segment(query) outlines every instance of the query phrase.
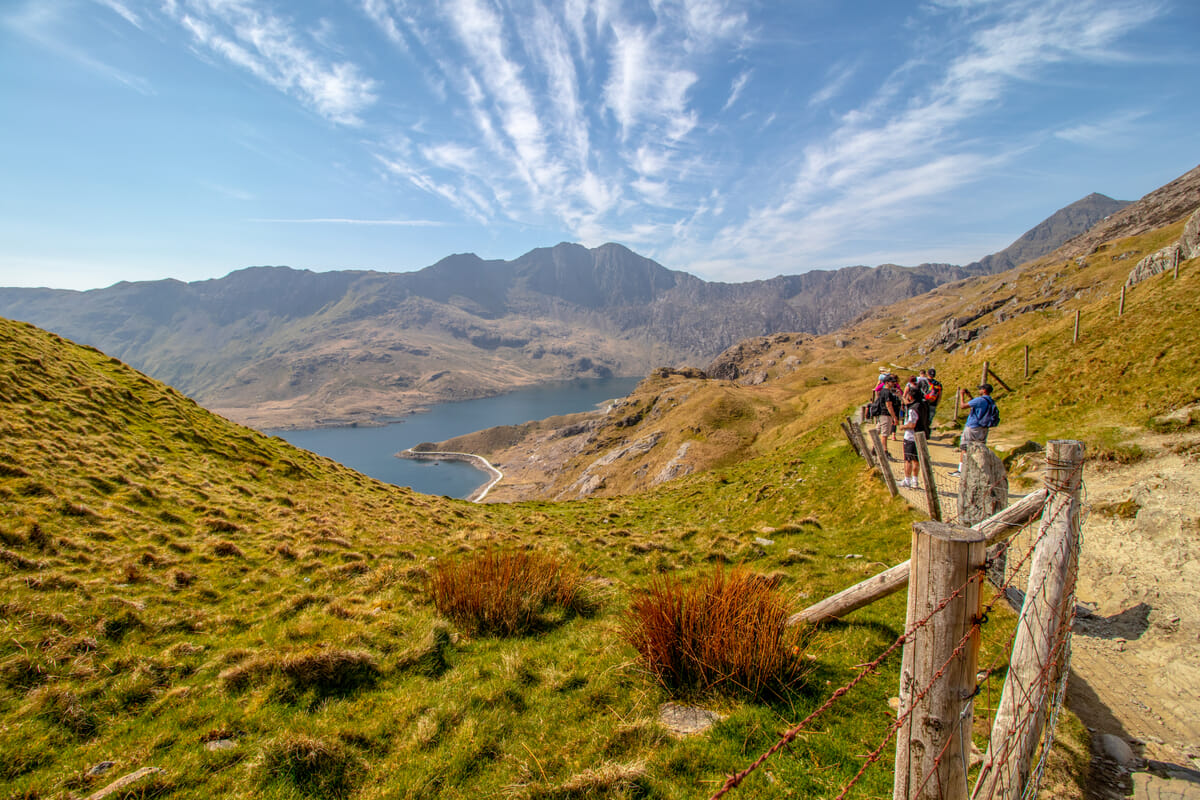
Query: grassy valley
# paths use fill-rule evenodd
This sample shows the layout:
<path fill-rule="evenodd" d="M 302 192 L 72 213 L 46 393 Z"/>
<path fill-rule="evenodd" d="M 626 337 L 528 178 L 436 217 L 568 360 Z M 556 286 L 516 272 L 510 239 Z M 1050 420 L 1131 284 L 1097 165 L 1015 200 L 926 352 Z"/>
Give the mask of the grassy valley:
<path fill-rule="evenodd" d="M 718 694 L 707 703 L 728 717 L 707 736 L 677 741 L 656 722 L 657 707 L 671 696 L 640 667 L 622 632 L 632 595 L 663 574 L 688 578 L 743 561 L 773 578 L 793 603 L 842 587 L 903 554 L 913 513 L 883 492 L 836 442 L 812 440 L 647 494 L 588 503 L 475 506 L 389 487 L 212 415 L 177 393 L 98 353 L 25 325 L 2 323 L 4 431 L 0 476 L 4 642 L 0 646 L 0 710 L 5 794 L 22 797 L 81 796 L 141 767 L 163 768 L 138 784 L 143 796 L 518 796 L 697 796 L 770 743 L 780 728 L 817 703 L 896 636 L 903 603 L 893 600 L 861 614 L 857 622 L 822 634 L 821 647 L 804 652 L 806 678 L 782 694 L 760 701 Z M 488 636 L 445 622 L 433 607 L 427 584 L 435 565 L 499 546 L 558 555 L 584 572 L 596 613 L 556 621 L 537 636 Z M 894 669 L 874 679 L 808 742 L 756 783 L 756 794 L 830 794 L 858 768 L 852 757 L 878 736 L 895 683 Z M 884 787 L 891 776 L 877 769 L 866 785 Z"/>
<path fill-rule="evenodd" d="M 558 493 L 607 455 L 645 439 L 650 447 L 603 464 L 605 488 L 586 500 L 475 505 L 388 486 L 209 413 L 184 396 L 107 356 L 25 324 L 0 320 L 0 591 L 4 635 L 0 650 L 0 786 L 7 797 L 83 797 L 140 768 L 159 768 L 130 789 L 145 797 L 703 797 L 890 645 L 903 628 L 904 598 L 892 597 L 804 638 L 792 653 L 794 682 L 770 692 L 672 690 L 653 678 L 631 643 L 629 609 L 667 579 L 689 585 L 743 565 L 795 610 L 906 558 L 915 511 L 886 491 L 847 450 L 836 423 L 868 396 L 877 365 L 935 366 L 947 387 L 976 385 L 984 358 L 1014 389 L 998 393 L 1005 418 L 996 445 L 1069 437 L 1087 440 L 1095 467 L 1154 457 L 1147 436 L 1195 464 L 1191 417 L 1164 423 L 1161 416 L 1200 400 L 1194 370 L 1200 344 L 1190 328 L 1200 289 L 1195 260 L 1130 290 L 1124 316 L 1115 318 L 1120 284 L 1137 258 L 1178 237 L 1183 222 L 1104 245 L 1079 262 L 1051 256 L 1006 274 L 964 280 L 869 315 L 833 336 L 752 339 L 731 359 L 737 378 L 710 381 L 677 371 L 659 372 L 582 435 L 587 442 L 555 464 Z M 894 658 L 738 791 L 745 797 L 830 797 L 849 781 L 890 724 L 899 664 Z M 439 612 L 436 589 L 449 569 L 492 553 L 536 553 L 578 576 L 576 601 L 537 616 L 532 631 L 506 634 Z M 1087 770 L 1086 735 L 1070 720 L 1051 779 L 1056 796 L 1076 794 Z M 676 738 L 657 719 L 668 700 L 696 701 L 724 717 L 704 735 Z M 980 663 L 1002 665 L 1013 616 L 998 607 L 988 627 Z M 929 344 L 949 316 L 978 333 L 949 354 Z M 893 778 L 885 760 L 866 771 L 853 796 L 887 795 Z M 679 478 L 653 482 L 688 441 Z M 516 447 L 528 430 L 489 434 L 496 446 Z M 980 696 L 976 735 L 983 735 L 990 700 Z M 1084 320 L 1080 344 L 1070 346 L 1075 309 Z M 1033 352 L 1029 381 L 1020 369 L 1025 345 Z M 1185 637 L 1195 623 L 1190 615 L 1177 626 Z"/>

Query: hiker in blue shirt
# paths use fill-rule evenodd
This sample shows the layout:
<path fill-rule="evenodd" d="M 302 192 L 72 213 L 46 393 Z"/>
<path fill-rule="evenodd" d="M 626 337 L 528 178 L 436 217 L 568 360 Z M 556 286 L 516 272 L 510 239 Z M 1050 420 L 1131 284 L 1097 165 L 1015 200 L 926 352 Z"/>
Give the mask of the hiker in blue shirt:
<path fill-rule="evenodd" d="M 983 383 L 979 385 L 980 396 L 972 398 L 968 389 L 962 389 L 958 400 L 961 409 L 970 411 L 964 426 L 960 446 L 960 468 L 951 474 L 957 476 L 962 472 L 962 452 L 965 452 L 970 444 L 975 442 L 986 445 L 990 428 L 999 424 L 999 411 L 991 395 L 993 388 L 990 383 Z"/>

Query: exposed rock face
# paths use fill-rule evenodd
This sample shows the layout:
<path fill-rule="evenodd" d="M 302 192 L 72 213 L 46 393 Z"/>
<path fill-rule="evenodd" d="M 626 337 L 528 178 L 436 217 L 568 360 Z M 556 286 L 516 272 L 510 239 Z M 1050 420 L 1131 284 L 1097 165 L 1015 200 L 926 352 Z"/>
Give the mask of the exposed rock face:
<path fill-rule="evenodd" d="M 689 474 L 694 470 L 694 466 L 686 461 L 687 455 L 692 446 L 692 441 L 683 442 L 675 455 L 652 480 L 650 485 L 656 485 Z"/>
<path fill-rule="evenodd" d="M 603 475 L 596 472 L 612 465 L 617 461 L 645 454 L 655 446 L 663 437 L 663 432 L 655 431 L 649 435 L 606 453 L 588 466 L 579 479 L 555 499 L 566 499 L 570 497 L 584 498 L 604 488 L 605 482 Z"/>
<path fill-rule="evenodd" d="M 987 446 L 975 443 L 970 445 L 963 456 L 958 502 L 960 524 L 970 526 L 1005 508 L 1008 497 L 1008 481 L 1004 463 Z"/>
<path fill-rule="evenodd" d="M 948 353 L 975 338 L 979 334 L 979 329 L 966 329 L 962 327 L 958 318 L 949 318 L 942 323 L 937 334 L 931 337 L 922 344 L 918 351 L 923 355 L 928 354 L 939 347 Z"/>
<path fill-rule="evenodd" d="M 1200 208 L 1195 211 L 1186 224 L 1179 243 L 1181 247 L 1181 254 L 1183 258 L 1188 259 L 1200 257 Z"/>
<path fill-rule="evenodd" d="M 1126 285 L 1131 286 L 1163 272 L 1174 269 L 1182 260 L 1186 260 L 1200 256 L 1200 208 L 1189 219 L 1179 240 L 1147 256 L 1137 263 L 1126 280 Z"/>
<path fill-rule="evenodd" d="M 1174 269 L 1181 259 L 1181 249 L 1179 244 L 1175 243 L 1159 250 L 1147 256 L 1138 262 L 1130 273 L 1126 281 L 1126 286 L 1133 286 L 1145 280 L 1168 270 Z"/>

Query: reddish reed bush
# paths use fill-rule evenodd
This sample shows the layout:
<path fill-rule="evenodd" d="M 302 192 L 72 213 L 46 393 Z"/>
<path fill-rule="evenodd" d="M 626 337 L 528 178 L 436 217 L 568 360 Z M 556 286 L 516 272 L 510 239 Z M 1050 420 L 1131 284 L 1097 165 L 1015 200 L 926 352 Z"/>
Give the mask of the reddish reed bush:
<path fill-rule="evenodd" d="M 659 578 L 634 599 L 624 629 L 625 638 L 637 651 L 643 664 L 666 689 L 678 694 L 702 693 L 712 690 L 755 697 L 776 692 L 802 679 L 809 661 L 804 658 L 808 637 L 803 628 L 786 626 L 790 609 L 768 580 L 739 568 L 728 573 L 719 568 L 705 578 L 687 585 L 669 578 Z"/>
<path fill-rule="evenodd" d="M 577 568 L 553 556 L 526 551 L 491 551 L 455 561 L 439 563 L 429 578 L 430 593 L 438 611 L 474 633 L 505 636 L 522 634 L 549 627 L 575 615 L 587 616 L 595 611 L 595 602 L 586 589 L 583 575 Z"/>

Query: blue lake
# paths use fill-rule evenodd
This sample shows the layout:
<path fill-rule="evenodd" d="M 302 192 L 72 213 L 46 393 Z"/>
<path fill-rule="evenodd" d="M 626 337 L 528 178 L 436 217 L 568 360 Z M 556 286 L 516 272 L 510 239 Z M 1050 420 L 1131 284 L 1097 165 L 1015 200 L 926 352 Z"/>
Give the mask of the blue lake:
<path fill-rule="evenodd" d="M 294 445 L 334 460 L 381 481 L 409 487 L 421 493 L 465 498 L 488 479 L 487 474 L 462 462 L 422 462 L 396 458 L 395 453 L 423 442 L 436 442 L 491 427 L 521 423 L 557 415 L 591 410 L 608 400 L 625 396 L 636 386 L 641 378 L 607 378 L 545 384 L 495 397 L 436 405 L 426 412 L 409 415 L 401 422 L 381 427 L 334 428 L 272 432 Z"/>

